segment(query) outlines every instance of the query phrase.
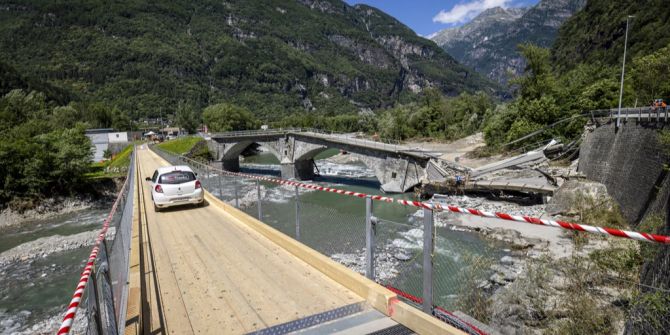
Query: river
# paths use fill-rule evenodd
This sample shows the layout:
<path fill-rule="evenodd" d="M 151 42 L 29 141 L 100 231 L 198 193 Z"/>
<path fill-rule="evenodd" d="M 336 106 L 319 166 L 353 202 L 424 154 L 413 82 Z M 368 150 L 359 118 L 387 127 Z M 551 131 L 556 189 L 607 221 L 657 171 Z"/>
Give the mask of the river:
<path fill-rule="evenodd" d="M 10 334 L 16 331 L 30 329 L 32 325 L 44 319 L 63 314 L 75 287 L 91 248 L 87 246 L 80 248 L 52 253 L 44 253 L 35 257 L 0 265 L 0 334 Z M 59 235 L 64 236 L 99 230 L 107 213 L 108 208 L 93 208 L 56 216 L 47 219 L 27 221 L 19 225 L 3 228 L 0 232 L 0 254 L 23 244 L 35 241 L 41 238 Z"/>
<path fill-rule="evenodd" d="M 359 272 L 364 272 L 365 228 L 365 199 L 324 192 L 301 189 L 299 193 L 300 221 L 300 241 Z M 373 202 L 373 216 L 377 219 L 375 244 L 377 281 L 400 289 L 420 297 L 422 285 L 422 249 L 423 243 L 422 210 L 397 204 Z M 473 290 L 473 286 L 487 279 L 491 274 L 490 266 L 509 253 L 504 244 L 483 239 L 479 234 L 454 230 L 445 225 L 436 227 L 435 253 L 434 260 L 435 303 L 448 309 L 458 309 L 464 300 L 462 296 Z M 338 154 L 338 150 L 329 150 L 316 157 L 316 165 L 320 175 L 311 183 L 370 194 L 383 194 L 373 172 L 361 163 L 334 163 L 326 158 Z M 292 237 L 296 237 L 296 220 L 295 187 L 283 186 L 261 182 L 263 221 Z M 276 176 L 280 174 L 277 160 L 271 153 L 261 152 L 256 155 L 245 157 L 241 165 L 242 172 L 261 173 Z M 256 181 L 248 180 L 238 184 L 241 208 L 250 215 L 258 216 Z M 235 180 L 214 176 L 208 180 L 203 176 L 206 187 L 213 193 L 234 204 Z M 414 199 L 415 193 L 391 194 L 395 198 Z"/>

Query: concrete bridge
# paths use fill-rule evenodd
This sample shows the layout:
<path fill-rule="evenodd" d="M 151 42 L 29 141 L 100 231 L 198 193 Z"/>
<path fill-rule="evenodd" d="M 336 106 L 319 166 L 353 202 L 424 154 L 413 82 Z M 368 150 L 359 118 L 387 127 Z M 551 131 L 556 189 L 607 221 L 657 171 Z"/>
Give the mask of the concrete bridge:
<path fill-rule="evenodd" d="M 282 178 L 289 179 L 309 180 L 315 176 L 314 156 L 330 148 L 337 148 L 355 156 L 374 172 L 381 185 L 382 190 L 386 192 L 399 193 L 407 191 L 423 182 L 439 182 L 467 173 L 468 169 L 454 163 L 438 162 L 437 158 L 428 153 L 397 145 L 359 139 L 352 136 L 321 133 L 313 130 L 291 130 L 248 131 L 214 134 L 208 142 L 208 146 L 216 161 L 220 161 L 223 169 L 234 172 L 239 171 L 239 155 L 252 144 L 257 144 L 265 148 L 280 161 Z"/>

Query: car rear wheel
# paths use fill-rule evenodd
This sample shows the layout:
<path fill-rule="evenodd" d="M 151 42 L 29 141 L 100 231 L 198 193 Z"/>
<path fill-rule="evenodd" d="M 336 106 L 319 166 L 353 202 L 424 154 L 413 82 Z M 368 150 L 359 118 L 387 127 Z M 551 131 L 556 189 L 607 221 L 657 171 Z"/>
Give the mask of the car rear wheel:
<path fill-rule="evenodd" d="M 154 208 L 155 212 L 160 212 L 161 209 L 154 203 Z"/>

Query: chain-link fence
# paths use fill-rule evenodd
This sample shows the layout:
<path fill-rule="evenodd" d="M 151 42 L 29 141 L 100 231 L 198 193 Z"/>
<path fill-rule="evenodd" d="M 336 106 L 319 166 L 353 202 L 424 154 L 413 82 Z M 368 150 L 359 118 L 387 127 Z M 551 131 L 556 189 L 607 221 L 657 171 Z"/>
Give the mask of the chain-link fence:
<path fill-rule="evenodd" d="M 453 223 L 459 214 L 409 206 L 401 206 L 394 202 L 372 201 L 370 196 L 345 197 L 334 192 L 318 197 L 314 188 L 298 186 L 278 180 L 230 173 L 200 162 L 181 158 L 153 149 L 171 163 L 188 164 L 196 171 L 208 191 L 226 202 L 355 271 L 370 278 L 396 292 L 400 298 L 469 333 L 480 334 L 482 324 L 505 333 L 594 334 L 650 334 L 669 333 L 670 297 L 669 291 L 639 284 L 639 269 L 642 263 L 650 259 L 647 243 L 611 237 L 594 237 L 589 253 L 581 251 L 577 238 L 572 254 L 554 257 L 551 252 L 539 252 L 532 244 L 521 245 L 482 236 Z"/>
<path fill-rule="evenodd" d="M 128 290 L 129 259 L 134 197 L 133 189 L 135 174 L 135 153 L 133 152 L 125 182 L 106 221 L 107 228 L 102 233 L 100 243 L 96 244 L 89 260 L 90 264 L 85 270 L 67 314 L 59 332 L 79 334 L 118 334 L 125 326 L 125 319 Z M 72 307 L 77 304 L 84 311 L 75 315 Z M 79 290 L 85 285 L 85 289 Z"/>

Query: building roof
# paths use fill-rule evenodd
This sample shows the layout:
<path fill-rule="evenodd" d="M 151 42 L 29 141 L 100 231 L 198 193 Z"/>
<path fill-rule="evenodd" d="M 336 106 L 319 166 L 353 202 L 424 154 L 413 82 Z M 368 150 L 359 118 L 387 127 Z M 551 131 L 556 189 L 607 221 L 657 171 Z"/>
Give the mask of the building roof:
<path fill-rule="evenodd" d="M 85 134 L 102 134 L 114 132 L 114 129 L 112 128 L 97 128 L 93 129 L 87 129 L 85 130 Z"/>

